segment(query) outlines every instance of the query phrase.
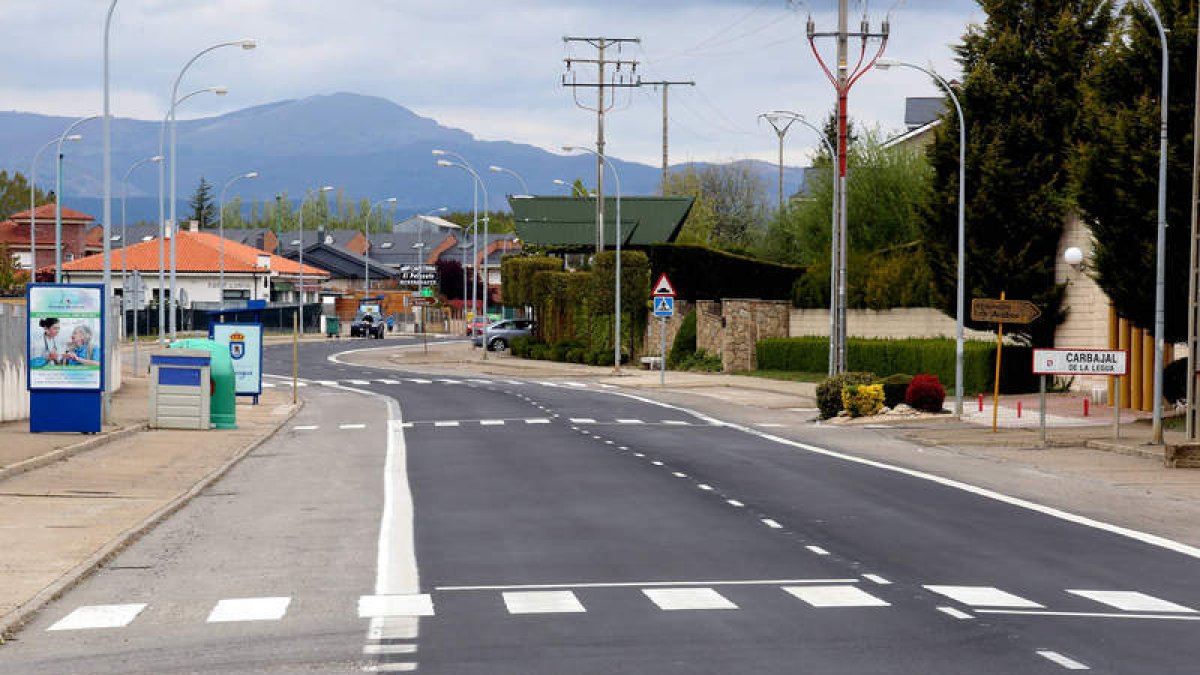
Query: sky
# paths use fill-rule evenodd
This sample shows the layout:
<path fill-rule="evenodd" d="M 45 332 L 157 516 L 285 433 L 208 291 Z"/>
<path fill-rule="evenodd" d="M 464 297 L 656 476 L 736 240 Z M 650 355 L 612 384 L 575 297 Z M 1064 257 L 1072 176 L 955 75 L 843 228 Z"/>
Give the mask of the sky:
<path fill-rule="evenodd" d="M 621 49 L 620 58 L 636 62 L 642 80 L 696 81 L 695 87 L 676 86 L 669 89 L 670 161 L 777 160 L 778 139 L 758 114 L 779 108 L 800 112 L 818 124 L 835 107 L 835 93 L 808 45 L 805 22 L 811 15 L 819 32 L 836 30 L 838 0 L 118 0 L 111 33 L 111 103 L 114 116 L 156 120 L 164 116 L 175 79 L 193 56 L 211 45 L 247 38 L 257 40 L 257 50 L 217 49 L 196 60 L 181 80 L 179 95 L 209 86 L 228 86 L 228 96 L 196 95 L 180 107 L 179 118 L 206 117 L 262 103 L 344 91 L 382 97 L 484 140 L 509 140 L 559 152 L 562 145 L 593 145 L 596 138 L 596 115 L 575 104 L 596 105 L 596 90 L 563 87 L 566 58 L 594 59 L 598 53 L 585 43 L 564 43 L 564 36 L 639 38 Z M 102 109 L 102 36 L 109 0 L 3 0 L 0 4 L 0 61 L 11 65 L 0 72 L 0 109 L 69 116 L 97 115 Z M 948 79 L 959 76 L 952 48 L 969 25 L 985 19 L 975 0 L 849 0 L 852 30 L 865 15 L 873 31 L 891 17 L 886 56 L 933 68 Z M 662 93 L 653 87 L 620 90 L 615 108 L 605 117 L 608 154 L 657 166 L 662 152 Z M 909 69 L 868 72 L 850 91 L 850 115 L 860 124 L 891 133 L 903 130 L 904 97 L 940 95 L 927 76 Z M 785 162 L 803 165 L 818 141 L 810 131 L 793 128 L 786 139 Z M 576 63 L 571 72 L 582 82 L 595 82 L 596 67 Z M 834 59 L 832 39 L 817 40 L 824 56 Z"/>

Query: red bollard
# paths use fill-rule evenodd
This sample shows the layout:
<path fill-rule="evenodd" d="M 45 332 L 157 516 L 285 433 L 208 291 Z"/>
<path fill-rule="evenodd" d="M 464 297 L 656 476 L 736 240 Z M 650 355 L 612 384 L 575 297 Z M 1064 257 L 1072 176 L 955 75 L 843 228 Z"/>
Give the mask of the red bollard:
<path fill-rule="evenodd" d="M 1084 406 L 1084 417 L 1089 417 L 1089 399 L 1085 397 L 1083 400 Z"/>
<path fill-rule="evenodd" d="M 979 412 L 983 412 L 984 401 L 984 397 L 983 393 L 980 393 L 978 399 L 978 408 Z"/>
<path fill-rule="evenodd" d="M 1022 413 L 1022 402 L 1018 400 L 1017 409 L 1017 417 L 1021 419 Z"/>

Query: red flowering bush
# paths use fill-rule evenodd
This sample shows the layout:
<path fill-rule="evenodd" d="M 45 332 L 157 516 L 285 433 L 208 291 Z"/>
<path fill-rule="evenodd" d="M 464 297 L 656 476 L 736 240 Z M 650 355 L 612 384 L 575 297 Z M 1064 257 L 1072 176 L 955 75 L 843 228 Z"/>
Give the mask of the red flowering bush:
<path fill-rule="evenodd" d="M 920 374 L 915 376 L 906 391 L 905 402 L 915 409 L 928 412 L 941 412 L 945 396 L 945 390 L 936 375 L 926 374 Z"/>

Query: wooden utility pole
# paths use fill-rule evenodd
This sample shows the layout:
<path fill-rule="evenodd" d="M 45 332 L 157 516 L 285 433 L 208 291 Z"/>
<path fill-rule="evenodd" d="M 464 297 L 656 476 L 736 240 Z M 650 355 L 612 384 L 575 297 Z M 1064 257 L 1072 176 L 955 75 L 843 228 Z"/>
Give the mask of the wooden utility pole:
<path fill-rule="evenodd" d="M 665 196 L 669 169 L 668 148 L 668 126 L 669 122 L 668 111 L 668 94 L 670 86 L 677 85 L 695 86 L 695 81 L 639 81 L 643 86 L 661 86 L 662 90 L 662 164 L 660 190 L 660 195 Z"/>

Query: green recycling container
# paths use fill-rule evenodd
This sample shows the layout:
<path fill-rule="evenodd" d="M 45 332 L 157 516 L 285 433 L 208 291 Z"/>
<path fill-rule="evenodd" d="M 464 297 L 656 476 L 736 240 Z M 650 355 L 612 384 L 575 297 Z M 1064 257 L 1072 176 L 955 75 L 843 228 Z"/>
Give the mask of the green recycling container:
<path fill-rule="evenodd" d="M 171 348 L 207 350 L 211 353 L 210 420 L 217 429 L 236 429 L 236 398 L 235 377 L 228 345 L 206 339 L 183 339 L 172 344 Z"/>

